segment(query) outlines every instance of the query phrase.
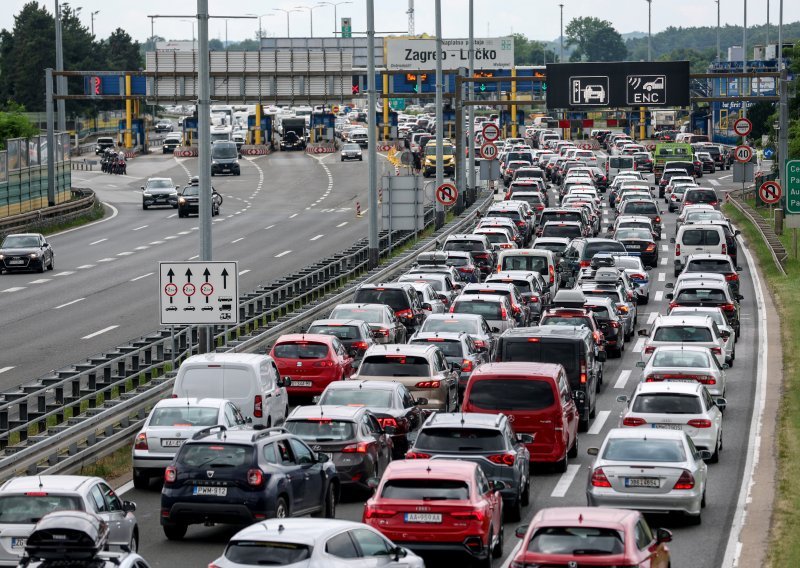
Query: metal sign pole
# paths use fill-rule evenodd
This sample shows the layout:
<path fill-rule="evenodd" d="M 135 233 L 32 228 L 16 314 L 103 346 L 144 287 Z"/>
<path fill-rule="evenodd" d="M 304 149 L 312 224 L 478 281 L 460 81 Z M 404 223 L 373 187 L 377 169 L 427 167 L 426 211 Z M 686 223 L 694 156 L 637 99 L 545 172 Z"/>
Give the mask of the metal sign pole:
<path fill-rule="evenodd" d="M 435 5 L 436 60 L 436 84 L 435 88 L 436 122 L 436 187 L 442 186 L 443 180 L 443 95 L 442 50 L 441 3 L 441 0 L 436 0 Z M 436 217 L 435 228 L 438 229 L 444 225 L 445 215 L 444 206 L 437 202 L 435 206 Z M 423 160 L 424 158 L 424 148 L 423 150 Z"/>
<path fill-rule="evenodd" d="M 210 85 L 208 31 L 208 0 L 197 0 L 198 40 L 198 99 L 197 103 L 198 121 L 199 214 L 200 236 L 200 261 L 211 261 L 212 257 L 211 212 L 212 214 L 210 168 Z M 198 332 L 198 345 L 201 353 L 210 351 L 212 335 L 210 326 L 200 326 Z"/>
<path fill-rule="evenodd" d="M 369 259 L 371 268 L 377 266 L 379 259 L 377 188 L 377 166 L 376 105 L 375 65 L 374 26 L 374 0 L 367 0 L 367 29 L 368 75 L 367 79 L 368 101 L 367 113 L 368 121 L 368 171 L 369 178 L 368 182 L 369 192 Z M 389 104 L 386 99 L 383 104 Z"/>
<path fill-rule="evenodd" d="M 475 148 L 474 113 L 474 108 L 468 105 L 467 110 L 468 131 L 467 142 L 469 144 L 467 169 L 468 173 L 467 187 L 471 193 L 470 197 L 466 200 L 467 206 L 476 199 Z M 469 36 L 468 43 L 469 57 L 468 78 L 474 78 L 474 0 L 469 0 Z M 467 100 L 472 100 L 474 95 L 474 82 L 466 83 Z M 455 150 L 460 150 L 457 146 Z"/>
<path fill-rule="evenodd" d="M 54 120 L 53 97 L 53 68 L 46 68 L 46 102 L 47 140 L 48 151 L 47 158 L 47 173 L 48 179 L 47 183 L 48 201 L 49 206 L 56 206 L 55 175 L 55 162 L 57 154 L 55 150 Z"/>

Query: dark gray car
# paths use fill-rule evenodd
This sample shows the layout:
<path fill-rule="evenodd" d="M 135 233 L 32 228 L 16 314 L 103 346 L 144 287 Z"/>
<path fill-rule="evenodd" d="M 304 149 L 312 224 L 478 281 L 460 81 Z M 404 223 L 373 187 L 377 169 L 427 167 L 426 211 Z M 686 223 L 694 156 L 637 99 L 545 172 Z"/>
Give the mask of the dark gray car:
<path fill-rule="evenodd" d="M 54 251 L 43 235 L 39 233 L 8 234 L 0 247 L 0 274 L 4 270 L 8 272 L 19 270 L 25 271 L 34 270 L 41 272 L 54 269 Z"/>

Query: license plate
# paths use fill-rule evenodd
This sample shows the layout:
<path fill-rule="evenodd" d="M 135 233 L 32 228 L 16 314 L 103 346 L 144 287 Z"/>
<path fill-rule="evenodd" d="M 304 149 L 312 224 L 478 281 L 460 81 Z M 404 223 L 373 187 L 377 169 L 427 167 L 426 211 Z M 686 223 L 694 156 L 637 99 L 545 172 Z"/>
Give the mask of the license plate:
<path fill-rule="evenodd" d="M 194 495 L 205 496 L 210 496 L 225 497 L 227 494 L 227 487 L 215 487 L 195 486 L 193 492 Z"/>
<path fill-rule="evenodd" d="M 11 539 L 11 548 L 14 549 L 21 549 L 25 547 L 27 539 L 25 538 L 19 538 L 15 537 Z"/>
<path fill-rule="evenodd" d="M 161 443 L 162 447 L 179 447 L 183 444 L 184 440 L 180 439 L 161 439 Z"/>
<path fill-rule="evenodd" d="M 292 380 L 291 385 L 291 386 L 300 387 L 309 387 L 313 386 L 311 381 L 300 381 Z"/>
<path fill-rule="evenodd" d="M 23 260 L 11 260 L 7 263 L 10 265 L 21 265 L 25 264 L 25 261 Z"/>
<path fill-rule="evenodd" d="M 405 513 L 404 518 L 405 522 L 410 523 L 442 523 L 442 514 L 422 513 Z"/>
<path fill-rule="evenodd" d="M 625 487 L 635 487 L 656 488 L 660 487 L 660 480 L 657 478 L 625 478 Z"/>
<path fill-rule="evenodd" d="M 635 249 L 637 250 L 641 248 L 641 246 L 640 245 L 628 244 L 624 246 L 627 249 Z"/>
<path fill-rule="evenodd" d="M 682 430 L 682 426 L 678 424 L 652 424 L 651 427 L 654 428 L 662 429 L 677 430 Z"/>

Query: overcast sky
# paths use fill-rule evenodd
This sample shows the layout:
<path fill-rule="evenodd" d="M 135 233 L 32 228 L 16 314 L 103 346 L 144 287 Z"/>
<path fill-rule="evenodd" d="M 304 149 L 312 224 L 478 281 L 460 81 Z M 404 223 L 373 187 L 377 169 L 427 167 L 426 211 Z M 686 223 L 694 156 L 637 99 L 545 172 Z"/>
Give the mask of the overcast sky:
<path fill-rule="evenodd" d="M 576 16 L 593 16 L 610 20 L 619 32 L 647 31 L 647 0 L 475 0 L 475 37 L 497 36 L 520 32 L 533 39 L 552 40 L 559 36 L 559 2 L 564 5 L 564 26 Z M 99 11 L 95 16 L 95 35 L 106 38 L 116 27 L 123 27 L 135 40 L 144 41 L 150 34 L 150 15 L 188 15 L 196 13 L 196 0 L 135 0 L 131 1 L 73 0 L 72 7 L 83 7 L 80 15 L 86 26 L 90 27 L 90 12 Z M 316 6 L 318 0 L 208 0 L 211 16 L 233 16 L 275 14 L 261 18 L 266 35 L 286 37 L 286 14 L 271 11 L 275 8 L 290 9 L 300 5 Z M 716 24 L 716 0 L 652 0 L 652 29 L 655 33 L 669 26 L 684 27 Z M 407 0 L 375 0 L 376 32 L 405 32 L 407 28 Z M 444 37 L 468 37 L 468 0 L 442 0 L 442 27 Z M 155 34 L 171 39 L 192 39 L 192 22 L 172 19 L 155 20 Z M 748 4 L 748 26 L 767 22 L 767 5 L 770 4 L 770 22 L 777 25 L 779 0 L 750 0 Z M 434 33 L 434 0 L 416 0 L 415 33 Z M 338 17 L 352 17 L 353 32 L 366 30 L 366 0 L 354 0 L 338 7 Z M 335 10 L 330 5 L 313 9 L 315 36 L 332 36 Z M 258 20 L 228 20 L 228 40 L 233 41 L 255 37 L 258 27 Z M 721 0 L 722 24 L 741 25 L 743 21 L 743 0 Z M 14 16 L 28 0 L 0 0 L 0 28 L 12 29 Z M 291 13 L 291 36 L 309 36 L 309 11 Z M 800 2 L 787 0 L 784 9 L 784 22 L 800 21 Z M 211 38 L 225 39 L 225 19 L 212 19 L 208 30 Z M 52 12 L 56 0 L 39 0 Z"/>

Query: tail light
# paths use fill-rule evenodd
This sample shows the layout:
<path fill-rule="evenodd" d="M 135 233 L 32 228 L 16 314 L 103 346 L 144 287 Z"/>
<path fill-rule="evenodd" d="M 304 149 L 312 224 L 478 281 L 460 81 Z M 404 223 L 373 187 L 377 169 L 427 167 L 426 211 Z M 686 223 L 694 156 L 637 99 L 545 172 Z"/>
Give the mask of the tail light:
<path fill-rule="evenodd" d="M 382 428 L 384 428 L 384 429 L 389 426 L 397 428 L 397 423 L 396 419 L 391 417 L 386 417 L 388 418 L 378 418 L 378 421 Z"/>
<path fill-rule="evenodd" d="M 482 522 L 485 516 L 483 511 L 477 510 L 473 510 L 471 511 L 462 511 L 452 512 L 451 515 L 453 518 L 465 520 L 472 520 Z"/>
<path fill-rule="evenodd" d="M 640 273 L 634 273 L 629 276 L 632 280 L 643 280 L 647 279 L 647 275 Z"/>
<path fill-rule="evenodd" d="M 636 427 L 641 426 L 647 424 L 646 420 L 642 418 L 634 417 L 624 417 L 622 424 L 623 426 Z"/>
<path fill-rule="evenodd" d="M 680 304 L 677 302 L 670 302 L 669 305 L 669 310 L 671 310 L 674 308 L 679 306 Z"/>
<path fill-rule="evenodd" d="M 690 472 L 685 469 L 676 482 L 673 489 L 678 490 L 690 490 L 694 488 L 695 484 L 694 478 Z"/>
<path fill-rule="evenodd" d="M 660 216 L 656 216 L 655 218 L 655 222 L 660 224 L 661 220 Z"/>
<path fill-rule="evenodd" d="M 598 468 L 593 471 L 591 479 L 591 484 L 595 487 L 601 487 L 610 488 L 611 484 L 604 472 L 602 468 Z"/>
<path fill-rule="evenodd" d="M 341 450 L 344 453 L 355 453 L 364 454 L 368 452 L 369 448 L 372 444 L 371 442 L 359 442 L 359 443 L 346 446 Z"/>
<path fill-rule="evenodd" d="M 321 361 L 316 361 L 313 365 L 314 367 L 321 368 L 329 368 L 334 366 L 334 362 L 330 360 L 323 360 Z"/>
<path fill-rule="evenodd" d="M 631 291 L 627 291 L 627 298 L 629 301 L 633 299 L 633 292 Z"/>
<path fill-rule="evenodd" d="M 675 254 L 676 256 L 680 256 L 681 252 L 681 245 L 678 243 L 676 243 L 675 248 Z"/>
<path fill-rule="evenodd" d="M 488 456 L 489 461 L 493 463 L 498 465 L 513 466 L 516 460 L 516 455 L 512 453 L 504 453 L 500 454 L 494 454 Z"/>
<path fill-rule="evenodd" d="M 548 269 L 549 275 L 549 281 L 552 285 L 555 281 L 555 272 L 554 268 L 551 264 Z"/>
<path fill-rule="evenodd" d="M 646 247 L 645 252 L 651 252 L 655 251 L 656 247 L 655 243 L 651 243 Z"/>
<path fill-rule="evenodd" d="M 432 381 L 421 381 L 416 383 L 415 387 L 421 389 L 435 389 L 440 388 L 440 381 L 436 380 Z"/>
<path fill-rule="evenodd" d="M 539 204 L 535 206 L 535 207 L 537 211 L 542 211 L 544 209 L 544 205 L 540 204 Z"/>
<path fill-rule="evenodd" d="M 726 274 L 725 277 L 726 281 L 739 281 L 739 277 L 738 273 L 729 273 L 731 274 Z"/>
<path fill-rule="evenodd" d="M 655 347 L 653 346 L 649 346 L 644 349 L 644 353 L 647 354 L 651 354 L 655 351 Z"/>
<path fill-rule="evenodd" d="M 712 421 L 705 419 L 692 419 L 687 422 L 687 425 L 696 428 L 712 428 Z"/>
<path fill-rule="evenodd" d="M 581 361 L 580 368 L 580 383 L 583 384 L 587 383 L 587 369 L 585 361 Z"/>
<path fill-rule="evenodd" d="M 170 484 L 175 482 L 177 478 L 177 468 L 173 466 L 169 466 L 165 469 L 164 480 L 164 484 Z"/>
<path fill-rule="evenodd" d="M 368 347 L 367 343 L 362 341 L 358 341 L 360 342 L 354 342 L 351 346 L 355 349 L 362 350 L 366 350 Z"/>
<path fill-rule="evenodd" d="M 461 367 L 461 371 L 464 372 L 472 372 L 473 370 L 473 364 L 471 360 L 467 359 L 463 359 Z"/>
<path fill-rule="evenodd" d="M 247 476 L 247 481 L 249 486 L 258 487 L 262 485 L 264 480 L 264 474 L 261 469 L 256 468 L 248 469 Z"/>
<path fill-rule="evenodd" d="M 539 303 L 540 299 L 538 296 L 533 295 L 529 297 L 529 302 L 532 303 Z"/>
<path fill-rule="evenodd" d="M 412 310 L 410 309 L 406 309 L 396 312 L 396 316 L 399 318 L 412 319 L 414 314 Z"/>
<path fill-rule="evenodd" d="M 717 201 L 713 201 L 709 203 L 709 205 L 714 206 L 715 206 L 719 203 Z"/>
<path fill-rule="evenodd" d="M 581 260 L 580 263 L 580 267 L 582 268 L 586 268 L 590 266 L 591 265 L 591 261 L 589 260 Z"/>
<path fill-rule="evenodd" d="M 389 330 L 385 328 L 382 328 L 374 330 L 374 335 L 384 337 L 388 337 L 389 335 Z"/>
<path fill-rule="evenodd" d="M 489 254 L 487 253 L 477 253 L 473 255 L 474 258 L 479 259 L 487 259 L 489 258 Z"/>
<path fill-rule="evenodd" d="M 486 342 L 483 340 L 474 340 L 474 343 L 476 347 L 481 348 L 485 348 L 486 346 Z"/>
<path fill-rule="evenodd" d="M 629 307 L 623 304 L 621 305 L 617 305 L 617 309 L 618 313 L 625 314 L 627 314 L 629 311 Z"/>
<path fill-rule="evenodd" d="M 394 515 L 394 511 L 384 509 L 380 509 L 369 505 L 365 507 L 364 514 L 364 519 L 381 518 L 389 518 Z"/>
<path fill-rule="evenodd" d="M 430 459 L 432 455 L 428 454 L 419 452 L 411 452 L 411 451 L 406 453 L 405 458 L 406 459 Z"/>
<path fill-rule="evenodd" d="M 722 353 L 721 348 L 719 347 L 712 347 L 710 351 L 716 355 L 721 355 Z"/>
<path fill-rule="evenodd" d="M 520 314 L 521 313 L 521 309 L 519 306 L 515 305 L 513 306 L 512 307 L 512 312 L 516 315 Z"/>
<path fill-rule="evenodd" d="M 253 413 L 254 417 L 259 418 L 263 417 L 263 401 L 261 395 L 255 395 L 254 400 L 254 406 Z"/>
<path fill-rule="evenodd" d="M 501 307 L 501 317 L 502 319 L 506 319 L 508 316 L 507 309 L 506 311 L 505 307 Z"/>
<path fill-rule="evenodd" d="M 449 313 L 455 313 L 455 303 L 454 303 L 450 306 Z"/>
<path fill-rule="evenodd" d="M 727 254 L 727 244 L 725 243 L 722 244 L 722 248 L 721 250 L 722 254 Z"/>
<path fill-rule="evenodd" d="M 510 243 L 501 243 L 500 246 L 500 248 L 505 249 L 509 249 L 513 248 L 513 245 Z"/>
<path fill-rule="evenodd" d="M 148 450 L 148 445 L 146 435 L 145 433 L 139 433 L 136 438 L 135 441 L 134 449 L 139 450 Z"/>
<path fill-rule="evenodd" d="M 613 328 L 620 328 L 620 323 L 616 321 L 612 321 L 611 323 L 610 321 L 610 327 Z"/>
<path fill-rule="evenodd" d="M 525 221 L 519 220 L 515 222 L 518 227 L 525 227 L 526 223 Z"/>

